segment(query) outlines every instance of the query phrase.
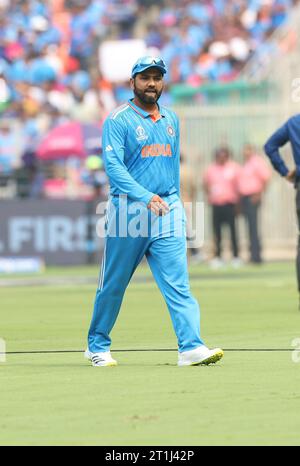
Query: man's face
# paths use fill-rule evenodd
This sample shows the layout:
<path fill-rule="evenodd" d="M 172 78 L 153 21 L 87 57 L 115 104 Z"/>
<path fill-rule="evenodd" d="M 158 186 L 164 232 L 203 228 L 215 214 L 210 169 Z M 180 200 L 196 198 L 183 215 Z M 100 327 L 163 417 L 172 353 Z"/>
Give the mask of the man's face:
<path fill-rule="evenodd" d="M 159 69 L 155 68 L 151 68 L 141 73 L 138 73 L 135 77 L 131 79 L 131 87 L 135 95 L 142 103 L 147 104 L 155 104 L 161 96 L 163 89 L 163 77 Z"/>
<path fill-rule="evenodd" d="M 223 165 L 228 161 L 229 157 L 228 151 L 222 150 L 218 151 L 218 152 L 216 156 L 216 160 L 217 164 L 222 165 Z"/>

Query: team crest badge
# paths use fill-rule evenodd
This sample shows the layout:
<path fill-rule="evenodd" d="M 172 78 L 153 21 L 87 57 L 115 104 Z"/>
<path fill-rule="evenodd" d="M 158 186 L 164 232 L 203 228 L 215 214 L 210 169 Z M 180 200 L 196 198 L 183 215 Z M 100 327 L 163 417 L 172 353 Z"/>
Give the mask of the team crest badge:
<path fill-rule="evenodd" d="M 167 126 L 167 131 L 168 135 L 173 137 L 174 135 L 175 137 L 175 132 L 174 128 L 170 125 Z"/>
<path fill-rule="evenodd" d="M 139 141 L 148 139 L 148 137 L 143 127 L 142 126 L 138 126 L 137 130 L 136 128 L 137 140 Z"/>

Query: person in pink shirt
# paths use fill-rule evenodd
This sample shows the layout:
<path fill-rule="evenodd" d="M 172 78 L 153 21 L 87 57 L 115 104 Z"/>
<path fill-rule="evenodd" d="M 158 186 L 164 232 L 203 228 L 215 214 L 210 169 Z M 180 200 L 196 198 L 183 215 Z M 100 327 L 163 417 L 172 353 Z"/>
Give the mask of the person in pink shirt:
<path fill-rule="evenodd" d="M 238 187 L 241 198 L 242 211 L 248 225 L 250 248 L 250 261 L 253 263 L 258 264 L 262 262 L 261 251 L 261 242 L 259 237 L 258 216 L 262 196 L 267 186 L 269 180 L 271 176 L 271 172 L 267 164 L 262 157 L 256 153 L 254 147 L 250 144 L 246 144 L 243 149 L 243 154 L 244 162 L 242 166 L 238 180 Z"/>
<path fill-rule="evenodd" d="M 215 162 L 209 165 L 204 175 L 204 190 L 207 196 L 209 203 L 212 207 L 213 228 L 215 244 L 215 257 L 211 264 L 215 268 L 223 265 L 222 256 L 222 226 L 226 225 L 230 228 L 231 244 L 233 258 L 232 265 L 237 266 L 241 264 L 239 257 L 239 250 L 236 226 L 236 209 L 239 199 L 238 185 L 237 184 L 240 171 L 240 166 L 234 161 L 230 159 L 230 150 L 226 147 L 219 147 L 215 153 Z"/>

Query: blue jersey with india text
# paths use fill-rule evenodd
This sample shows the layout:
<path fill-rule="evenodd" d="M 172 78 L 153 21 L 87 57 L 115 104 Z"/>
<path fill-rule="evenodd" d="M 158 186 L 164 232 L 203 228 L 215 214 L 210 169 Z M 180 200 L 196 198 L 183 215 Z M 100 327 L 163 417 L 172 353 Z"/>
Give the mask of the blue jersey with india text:
<path fill-rule="evenodd" d="M 163 107 L 159 107 L 160 113 L 160 118 L 154 121 L 152 116 L 139 107 L 135 105 L 132 99 L 114 111 L 106 120 L 103 127 L 102 143 L 105 168 L 110 181 L 111 195 L 117 195 L 126 194 L 131 200 L 149 203 L 154 194 L 165 196 L 179 192 L 179 173 L 180 159 L 179 136 L 179 123 L 178 118 L 174 112 Z"/>

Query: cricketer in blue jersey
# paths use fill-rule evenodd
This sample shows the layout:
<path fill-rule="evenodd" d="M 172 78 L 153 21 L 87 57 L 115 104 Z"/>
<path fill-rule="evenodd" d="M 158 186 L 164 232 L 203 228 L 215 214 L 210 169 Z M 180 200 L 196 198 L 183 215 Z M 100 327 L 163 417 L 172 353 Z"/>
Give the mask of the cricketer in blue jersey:
<path fill-rule="evenodd" d="M 275 170 L 290 183 L 293 183 L 296 189 L 296 207 L 298 222 L 299 233 L 298 240 L 298 247 L 296 263 L 299 297 L 299 311 L 300 309 L 300 114 L 297 114 L 288 119 L 281 127 L 274 132 L 265 144 L 264 149 L 266 154 L 269 158 Z M 291 145 L 295 168 L 289 170 L 280 154 L 280 149 L 287 143 L 291 143 Z"/>
<path fill-rule="evenodd" d="M 113 366 L 117 364 L 110 354 L 111 341 L 110 334 L 118 315 L 126 288 L 137 266 L 145 255 L 155 279 L 167 305 L 178 342 L 178 366 L 186 366 L 215 363 L 223 357 L 223 351 L 219 348 L 211 350 L 205 346 L 200 336 L 200 314 L 199 307 L 190 290 L 187 265 L 184 209 L 180 201 L 179 178 L 179 122 L 175 113 L 157 104 L 163 90 L 163 77 L 167 70 L 162 59 L 147 56 L 139 59 L 133 67 L 130 83 L 135 97 L 114 111 L 106 120 L 103 127 L 103 148 L 105 168 L 110 182 L 110 197 L 107 210 L 105 246 L 98 289 L 96 295 L 93 314 L 88 336 L 88 347 L 84 356 L 92 362 L 93 366 Z"/>

